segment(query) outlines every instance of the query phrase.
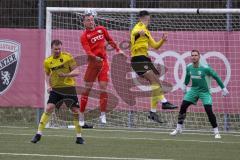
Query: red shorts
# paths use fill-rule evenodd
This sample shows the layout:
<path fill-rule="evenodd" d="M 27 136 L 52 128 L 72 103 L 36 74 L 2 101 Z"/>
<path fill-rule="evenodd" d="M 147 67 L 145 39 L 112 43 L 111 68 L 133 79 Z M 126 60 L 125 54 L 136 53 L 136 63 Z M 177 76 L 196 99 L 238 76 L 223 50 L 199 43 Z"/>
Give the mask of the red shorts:
<path fill-rule="evenodd" d="M 84 78 L 85 82 L 94 82 L 97 78 L 99 82 L 100 81 L 103 81 L 108 82 L 108 79 L 109 65 L 107 61 L 101 61 L 103 62 L 95 61 L 90 61 L 88 64 Z"/>

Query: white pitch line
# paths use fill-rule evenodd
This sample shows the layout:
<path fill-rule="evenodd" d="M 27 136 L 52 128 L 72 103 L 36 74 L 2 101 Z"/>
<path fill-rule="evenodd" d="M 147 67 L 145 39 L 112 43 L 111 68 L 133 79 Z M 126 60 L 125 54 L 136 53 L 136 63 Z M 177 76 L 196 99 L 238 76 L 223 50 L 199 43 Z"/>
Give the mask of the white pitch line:
<path fill-rule="evenodd" d="M 98 128 L 94 128 L 90 130 L 93 130 L 99 132 L 119 132 L 134 133 L 132 132 L 141 133 L 145 133 L 162 134 L 168 134 L 173 130 L 165 129 L 160 129 L 162 130 L 154 129 L 150 129 L 146 128 L 146 130 L 139 129 L 141 130 L 133 129 L 114 129 L 108 128 L 104 129 Z M 212 132 L 210 131 L 200 131 L 184 130 L 185 132 L 181 134 L 188 135 L 197 135 L 206 136 L 212 135 Z M 231 132 L 225 133 L 227 132 L 221 132 L 221 135 L 224 135 L 238 137 L 240 136 L 239 132 Z M 28 128 L 30 127 L 26 127 L 10 126 L 0 126 L 0 128 L 20 128 L 20 129 L 24 128 Z M 61 129 L 65 130 L 67 129 L 61 128 L 53 128 L 51 129 L 63 130 Z M 160 131 L 163 130 L 165 131 Z M 49 132 L 51 132 L 50 130 Z"/>
<path fill-rule="evenodd" d="M 166 131 L 150 130 L 152 129 L 148 130 L 147 129 L 145 130 L 137 130 L 133 129 L 127 130 L 109 129 L 100 129 L 94 128 L 96 129 L 90 129 L 93 130 L 101 132 L 123 132 L 130 133 L 134 132 L 139 133 L 146 133 L 163 134 L 168 134 L 173 130 L 166 129 L 162 129 L 160 130 L 164 130 Z M 194 131 L 196 132 L 189 130 L 184 130 L 185 132 L 181 134 L 192 135 L 212 135 L 212 132 L 210 131 L 198 131 L 200 132 Z M 238 136 L 240 136 L 239 132 L 230 132 L 228 133 L 222 132 L 221 135 Z"/>
<path fill-rule="evenodd" d="M 164 139 L 148 138 L 136 138 L 120 137 L 101 137 L 91 136 L 87 136 L 85 137 L 96 138 L 112 139 L 132 140 L 141 140 L 156 141 L 169 141 L 184 142 L 192 142 L 207 143 L 214 143 L 229 144 L 240 144 L 240 142 L 225 142 L 217 140 L 213 141 L 209 141 L 197 140 L 191 139 L 193 140 L 175 139 L 176 138 L 170 139 Z"/>
<path fill-rule="evenodd" d="M 24 127 L 12 126 L 0 126 L 0 128 L 21 128 L 19 129 L 26 128 L 30 128 L 28 127 Z"/>
<path fill-rule="evenodd" d="M 39 154 L 35 154 L 19 153 L 0 153 L 0 155 L 18 156 L 25 156 L 42 157 L 51 157 L 66 158 L 70 158 L 87 159 L 97 159 L 114 160 L 174 160 L 172 159 L 154 159 L 142 158 L 138 158 L 122 157 L 123 158 L 119 157 L 98 157 L 82 156 L 66 155 L 55 155 Z"/>
<path fill-rule="evenodd" d="M 115 139 L 120 140 L 118 139 L 125 140 L 140 140 L 157 141 L 168 141 L 185 142 L 190 142 L 207 143 L 213 143 L 230 144 L 240 144 L 240 142 L 227 142 L 216 140 L 211 141 L 207 140 L 203 141 L 204 140 L 189 139 L 191 140 L 181 139 L 175 139 L 175 137 L 171 138 L 173 139 L 168 138 L 170 139 L 165 139 L 149 138 L 137 138 L 123 137 L 117 136 L 119 137 L 106 137 L 90 136 L 83 136 L 88 138 L 105 139 Z M 32 136 L 32 134 L 24 134 L 8 133 L 0 133 L 0 135 L 5 135 L 22 136 Z M 45 135 L 43 136 L 50 137 L 72 137 L 74 136 L 60 135 Z"/>
<path fill-rule="evenodd" d="M 143 129 L 115 129 L 107 128 L 103 129 L 99 128 L 94 128 L 90 130 L 92 130 L 102 132 L 119 132 L 134 133 L 132 132 L 141 133 L 145 133 L 162 134 L 167 134 L 173 130 L 170 129 L 152 129 L 146 128 L 145 131 L 143 127 Z M 198 131 L 188 130 L 184 130 L 184 133 L 182 134 L 189 135 L 212 135 L 212 131 Z M 221 132 L 221 135 L 236 136 L 240 136 L 239 132 L 235 132 L 231 131 L 232 132 Z M 0 126 L 0 128 L 18 128 L 22 129 L 24 128 L 28 128 L 30 127 L 26 127 L 10 126 Z M 66 130 L 65 128 L 50 128 L 53 129 L 62 130 L 60 129 Z"/>

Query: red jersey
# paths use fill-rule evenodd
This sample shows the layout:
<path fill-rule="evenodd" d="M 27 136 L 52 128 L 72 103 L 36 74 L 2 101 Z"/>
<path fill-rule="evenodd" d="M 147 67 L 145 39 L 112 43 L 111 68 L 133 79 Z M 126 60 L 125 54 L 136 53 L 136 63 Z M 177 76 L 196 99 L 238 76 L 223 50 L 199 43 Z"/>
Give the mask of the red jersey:
<path fill-rule="evenodd" d="M 108 60 L 107 59 L 105 41 L 106 39 L 110 45 L 117 50 L 118 53 L 119 49 L 116 44 L 111 37 L 108 32 L 106 28 L 102 26 L 96 26 L 95 29 L 91 30 L 87 29 L 83 33 L 81 37 L 81 43 L 84 49 L 88 55 L 100 57 L 104 60 Z"/>

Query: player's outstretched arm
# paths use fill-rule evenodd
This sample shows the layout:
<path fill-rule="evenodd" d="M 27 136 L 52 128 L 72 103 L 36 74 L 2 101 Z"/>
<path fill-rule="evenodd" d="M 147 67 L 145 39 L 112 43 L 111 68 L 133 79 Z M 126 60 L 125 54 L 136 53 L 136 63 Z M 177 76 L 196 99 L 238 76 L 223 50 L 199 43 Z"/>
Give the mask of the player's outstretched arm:
<path fill-rule="evenodd" d="M 149 42 L 150 46 L 154 48 L 155 49 L 159 49 L 167 40 L 167 36 L 168 38 L 167 33 L 163 33 L 162 38 L 157 42 L 155 41 L 151 35 L 152 34 L 147 35 L 149 38 Z"/>
<path fill-rule="evenodd" d="M 118 46 L 110 35 L 105 27 L 101 28 L 103 29 L 105 37 L 109 44 L 115 49 L 116 49 L 117 52 L 120 52 L 120 50 Z"/>
<path fill-rule="evenodd" d="M 207 74 L 212 77 L 214 78 L 212 79 L 215 79 L 219 86 L 223 89 L 224 87 L 224 85 L 221 79 L 215 71 L 209 66 L 205 69 L 207 70 Z"/>
<path fill-rule="evenodd" d="M 222 94 L 223 96 L 227 96 L 229 93 L 229 92 L 225 86 L 224 85 L 221 79 L 217 73 L 209 66 L 207 69 L 207 73 L 215 79 L 218 84 L 222 89 Z"/>

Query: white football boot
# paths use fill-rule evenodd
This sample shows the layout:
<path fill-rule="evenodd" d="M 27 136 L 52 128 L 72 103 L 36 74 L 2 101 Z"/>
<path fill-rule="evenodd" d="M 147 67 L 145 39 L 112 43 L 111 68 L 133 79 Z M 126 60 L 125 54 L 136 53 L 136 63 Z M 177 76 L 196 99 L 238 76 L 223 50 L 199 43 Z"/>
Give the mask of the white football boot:
<path fill-rule="evenodd" d="M 172 136 L 176 136 L 177 134 L 181 134 L 182 133 L 182 129 L 178 128 L 177 128 L 169 134 Z"/>
<path fill-rule="evenodd" d="M 216 138 L 214 139 L 221 139 L 221 135 L 219 133 L 215 133 L 214 137 Z"/>

